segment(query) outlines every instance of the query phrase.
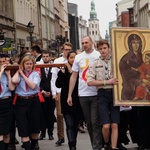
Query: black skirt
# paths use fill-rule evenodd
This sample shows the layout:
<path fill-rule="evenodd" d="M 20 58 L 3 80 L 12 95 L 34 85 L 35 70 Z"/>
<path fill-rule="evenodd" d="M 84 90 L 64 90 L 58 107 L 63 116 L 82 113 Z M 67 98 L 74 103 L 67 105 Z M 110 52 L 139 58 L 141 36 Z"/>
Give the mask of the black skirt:
<path fill-rule="evenodd" d="M 13 113 L 13 106 L 11 98 L 6 98 L 8 99 L 0 99 L 0 135 L 5 135 L 9 133 L 10 133 L 11 123 L 12 125 Z"/>
<path fill-rule="evenodd" d="M 26 137 L 30 136 L 30 135 L 35 133 L 35 134 L 40 132 L 40 117 L 41 107 L 40 102 L 38 97 L 32 97 L 34 98 L 26 99 L 22 99 L 18 98 L 16 104 L 15 108 L 16 118 L 16 123 L 18 128 L 18 132 L 20 137 Z"/>

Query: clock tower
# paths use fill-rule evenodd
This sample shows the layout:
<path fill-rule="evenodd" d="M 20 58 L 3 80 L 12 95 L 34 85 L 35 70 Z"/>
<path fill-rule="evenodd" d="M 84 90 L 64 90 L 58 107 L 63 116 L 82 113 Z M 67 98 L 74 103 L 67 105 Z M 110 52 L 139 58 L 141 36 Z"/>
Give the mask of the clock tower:
<path fill-rule="evenodd" d="M 92 0 L 91 3 L 91 4 L 90 19 L 88 19 L 89 27 L 89 35 L 92 39 L 95 43 L 96 42 L 101 39 L 101 37 L 99 27 L 99 20 L 97 18 L 97 13 L 95 9 L 95 5 L 94 0 Z"/>

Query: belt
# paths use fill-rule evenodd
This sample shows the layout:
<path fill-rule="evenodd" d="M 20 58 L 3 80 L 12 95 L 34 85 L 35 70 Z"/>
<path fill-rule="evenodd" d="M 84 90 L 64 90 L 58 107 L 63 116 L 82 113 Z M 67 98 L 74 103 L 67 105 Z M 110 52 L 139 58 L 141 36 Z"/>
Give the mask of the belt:
<path fill-rule="evenodd" d="M 45 96 L 45 95 L 43 96 L 47 98 L 47 97 L 51 97 L 49 96 Z"/>
<path fill-rule="evenodd" d="M 35 95 L 27 96 L 18 96 L 18 98 L 23 99 L 30 99 L 36 97 L 38 97 L 38 94 L 33 94 Z"/>
<path fill-rule="evenodd" d="M 114 90 L 112 89 L 99 89 L 98 92 L 112 92 Z"/>
<path fill-rule="evenodd" d="M 10 96 L 7 96 L 0 98 L 0 100 L 2 100 L 10 98 Z"/>

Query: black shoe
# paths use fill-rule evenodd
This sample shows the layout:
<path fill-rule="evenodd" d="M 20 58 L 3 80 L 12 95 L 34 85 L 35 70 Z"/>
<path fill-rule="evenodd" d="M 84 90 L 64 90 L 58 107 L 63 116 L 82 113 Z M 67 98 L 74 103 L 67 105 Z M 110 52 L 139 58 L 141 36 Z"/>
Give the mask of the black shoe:
<path fill-rule="evenodd" d="M 16 150 L 16 148 L 15 144 L 10 144 L 8 148 L 8 150 Z"/>
<path fill-rule="evenodd" d="M 70 150 L 76 150 L 76 148 L 75 147 L 71 147 Z"/>
<path fill-rule="evenodd" d="M 111 150 L 111 147 L 109 141 L 108 143 L 104 143 L 104 150 Z"/>
<path fill-rule="evenodd" d="M 38 141 L 37 142 L 35 145 L 34 150 L 39 150 L 40 149 Z"/>
<path fill-rule="evenodd" d="M 147 148 L 147 145 L 145 144 L 143 144 L 139 146 L 138 149 L 139 150 L 143 150 Z"/>
<path fill-rule="evenodd" d="M 54 140 L 54 139 L 53 135 L 49 135 L 49 140 Z"/>
<path fill-rule="evenodd" d="M 25 148 L 23 144 L 20 146 L 23 148 Z"/>
<path fill-rule="evenodd" d="M 45 137 L 45 135 L 41 133 L 39 137 L 39 140 L 43 140 Z"/>
<path fill-rule="evenodd" d="M 120 142 L 120 145 L 119 143 L 117 147 L 120 149 L 118 150 L 127 150 L 126 146 L 125 148 Z"/>
<path fill-rule="evenodd" d="M 55 143 L 57 146 L 61 146 L 62 143 L 64 143 L 64 138 L 62 139 L 57 139 L 59 140 Z"/>

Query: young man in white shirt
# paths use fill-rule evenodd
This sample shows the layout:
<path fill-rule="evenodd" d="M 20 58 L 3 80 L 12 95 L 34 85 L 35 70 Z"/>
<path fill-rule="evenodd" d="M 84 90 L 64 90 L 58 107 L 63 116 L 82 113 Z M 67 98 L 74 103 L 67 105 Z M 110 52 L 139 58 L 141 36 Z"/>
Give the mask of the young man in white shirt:
<path fill-rule="evenodd" d="M 82 46 L 84 51 L 80 54 L 76 55 L 72 68 L 72 74 L 70 80 L 69 88 L 68 99 L 67 101 L 70 106 L 72 106 L 73 105 L 72 100 L 72 92 L 74 88 L 78 76 L 79 74 L 79 84 L 78 88 L 79 92 L 79 98 L 82 109 L 84 114 L 85 120 L 87 124 L 87 127 L 91 142 L 91 143 L 93 150 L 101 150 L 102 148 L 102 137 L 101 128 L 100 124 L 98 111 L 97 96 L 97 90 L 95 86 L 93 86 L 89 87 L 87 84 L 87 77 L 89 65 L 96 59 L 100 56 L 100 53 L 95 50 L 92 48 L 93 44 L 93 43 L 92 39 L 88 36 L 86 36 L 82 38 Z"/>

